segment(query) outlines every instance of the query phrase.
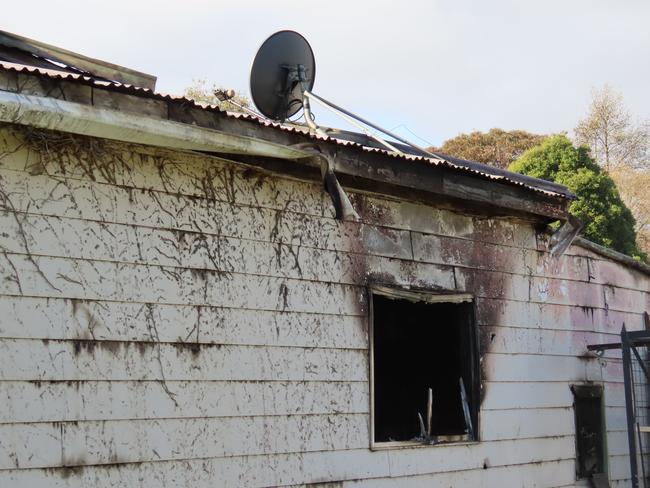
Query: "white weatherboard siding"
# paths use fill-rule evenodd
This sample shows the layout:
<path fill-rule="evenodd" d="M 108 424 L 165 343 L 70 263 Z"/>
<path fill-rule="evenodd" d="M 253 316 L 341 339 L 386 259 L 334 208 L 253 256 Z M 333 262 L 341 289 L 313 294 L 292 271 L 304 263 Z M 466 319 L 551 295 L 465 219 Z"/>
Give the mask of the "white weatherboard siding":
<path fill-rule="evenodd" d="M 611 350 L 601 359 L 584 357 L 586 343 L 615 342 L 623 322 L 630 330 L 642 327 L 642 312 L 650 308 L 650 278 L 575 246 L 561 258 L 551 258 L 530 224 L 512 219 L 480 218 L 394 199 L 351 193 L 362 223 L 336 222 L 328 197 L 318 184 L 268 174 L 216 158 L 97 140 L 60 138 L 50 145 L 7 125 L 0 135 L 0 487 L 260 487 L 317 485 L 332 487 L 508 486 L 555 487 L 576 485 L 572 383 L 590 381 L 604 384 L 609 474 L 614 486 L 628 486 L 627 443 L 620 353 Z M 479 443 L 370 452 L 366 285 L 374 281 L 474 293 L 480 333 L 483 393 Z"/>

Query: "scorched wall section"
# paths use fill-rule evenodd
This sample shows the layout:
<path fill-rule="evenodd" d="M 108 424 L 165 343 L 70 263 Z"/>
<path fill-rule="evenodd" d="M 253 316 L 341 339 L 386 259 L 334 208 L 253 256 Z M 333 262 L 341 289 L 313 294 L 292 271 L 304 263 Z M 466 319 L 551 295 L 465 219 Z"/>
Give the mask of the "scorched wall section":
<path fill-rule="evenodd" d="M 562 259 L 550 259 L 530 224 L 513 220 L 476 217 L 378 196 L 350 195 L 364 223 L 338 222 L 320 185 L 270 174 L 218 159 L 5 125 L 0 136 L 0 486 L 27 487 L 290 486 L 335 481 L 334 486 L 417 486 L 433 483 L 456 486 L 568 486 L 575 483 L 574 425 L 570 384 L 587 380 L 605 383 L 610 476 L 624 485 L 628 475 L 621 366 L 615 352 L 600 360 L 583 358 L 586 343 L 615 341 L 623 321 L 629 329 L 641 328 L 643 311 L 648 309 L 648 277 L 574 246 Z M 368 328 L 366 286 L 372 282 L 474 293 L 479 326 L 483 390 L 479 443 L 380 451 L 369 450 Z"/>

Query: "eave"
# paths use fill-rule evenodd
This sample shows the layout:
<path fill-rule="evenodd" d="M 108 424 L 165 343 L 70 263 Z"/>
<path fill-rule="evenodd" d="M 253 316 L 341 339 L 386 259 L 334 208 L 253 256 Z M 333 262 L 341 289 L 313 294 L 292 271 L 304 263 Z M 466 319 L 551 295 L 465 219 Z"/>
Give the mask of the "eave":
<path fill-rule="evenodd" d="M 543 222 L 568 219 L 567 207 L 571 197 L 564 187 L 515 175 L 483 171 L 479 165 L 463 166 L 450 161 L 407 156 L 401 157 L 391 153 L 329 138 L 319 138 L 302 130 L 265 122 L 250 117 L 228 114 L 213 107 L 202 107 L 187 99 L 160 95 L 148 90 L 95 80 L 77 75 L 50 73 L 31 68 L 0 67 L 1 121 L 122 141 L 214 154 L 304 178 L 319 179 L 319 163 L 313 159 L 313 153 L 297 149 L 295 145 L 308 143 L 333 157 L 336 175 L 347 188 L 445 204 L 479 213 L 522 216 Z"/>

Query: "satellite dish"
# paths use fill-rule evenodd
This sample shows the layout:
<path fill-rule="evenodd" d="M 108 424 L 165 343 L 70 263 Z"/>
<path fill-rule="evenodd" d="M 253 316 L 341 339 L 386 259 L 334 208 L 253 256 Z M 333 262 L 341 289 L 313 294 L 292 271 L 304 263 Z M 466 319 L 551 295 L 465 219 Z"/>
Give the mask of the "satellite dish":
<path fill-rule="evenodd" d="M 266 39 L 257 52 L 252 65 L 250 77 L 250 87 L 253 102 L 260 112 L 270 119 L 283 121 L 295 115 L 303 106 L 303 91 L 309 91 L 313 88 L 315 76 L 315 61 L 313 52 L 307 40 L 297 32 L 286 30 L 277 32 Z"/>
<path fill-rule="evenodd" d="M 405 153 L 394 145 L 372 133 L 365 126 L 371 127 L 410 147 L 423 156 L 441 158 L 437 155 L 426 150 L 391 132 L 311 92 L 315 78 L 315 61 L 313 52 L 307 40 L 297 32 L 285 30 L 275 33 L 265 40 L 259 49 L 253 61 L 250 77 L 250 87 L 253 102 L 259 111 L 268 118 L 282 122 L 295 115 L 302 107 L 305 121 L 311 130 L 325 137 L 333 136 L 316 125 L 310 107 L 310 100 L 316 102 L 362 130 L 369 137 L 375 140 L 390 151 L 403 155 Z"/>

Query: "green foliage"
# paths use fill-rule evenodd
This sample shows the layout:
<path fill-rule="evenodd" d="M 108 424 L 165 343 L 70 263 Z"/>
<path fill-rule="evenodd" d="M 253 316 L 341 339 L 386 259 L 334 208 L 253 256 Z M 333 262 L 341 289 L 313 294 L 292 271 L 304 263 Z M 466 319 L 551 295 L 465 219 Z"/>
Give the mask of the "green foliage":
<path fill-rule="evenodd" d="M 527 151 L 508 168 L 512 171 L 566 185 L 578 197 L 570 204 L 569 211 L 584 223 L 583 235 L 592 241 L 639 259 L 647 260 L 646 256 L 640 251 L 636 243 L 635 220 L 631 212 L 623 202 L 614 182 L 591 157 L 589 151 L 586 147 L 575 148 L 570 140 L 564 134 L 548 138 L 541 144 Z"/>

